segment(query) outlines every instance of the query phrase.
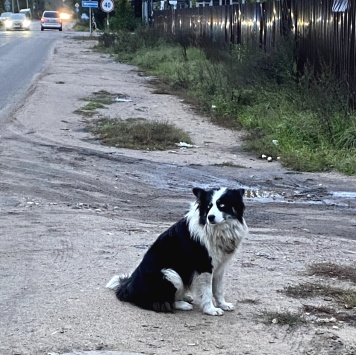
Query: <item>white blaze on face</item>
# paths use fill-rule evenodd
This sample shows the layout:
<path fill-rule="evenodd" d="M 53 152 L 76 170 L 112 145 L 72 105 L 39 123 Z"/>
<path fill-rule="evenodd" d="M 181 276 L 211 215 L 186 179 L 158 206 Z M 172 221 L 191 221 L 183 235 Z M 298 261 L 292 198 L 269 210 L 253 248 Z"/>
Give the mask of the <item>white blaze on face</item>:
<path fill-rule="evenodd" d="M 223 213 L 218 208 L 216 203 L 219 198 L 225 193 L 226 189 L 227 188 L 222 188 L 217 191 L 213 195 L 211 203 L 212 203 L 212 206 L 208 213 L 207 218 L 207 223 L 212 224 L 217 224 L 222 222 L 225 220 L 224 217 Z"/>

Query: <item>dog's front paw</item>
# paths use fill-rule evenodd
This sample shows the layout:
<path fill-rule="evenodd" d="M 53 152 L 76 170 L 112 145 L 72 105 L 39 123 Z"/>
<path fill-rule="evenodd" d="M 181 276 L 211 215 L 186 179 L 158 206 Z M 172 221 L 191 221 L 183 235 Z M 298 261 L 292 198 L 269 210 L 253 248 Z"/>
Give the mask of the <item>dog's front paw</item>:
<path fill-rule="evenodd" d="M 214 316 L 220 316 L 224 314 L 224 312 L 221 308 L 211 307 L 207 307 L 209 308 L 205 308 L 204 307 L 203 312 L 206 314 Z"/>
<path fill-rule="evenodd" d="M 232 311 L 236 308 L 235 307 L 232 303 L 223 302 L 223 303 L 218 304 L 219 307 L 225 311 Z"/>

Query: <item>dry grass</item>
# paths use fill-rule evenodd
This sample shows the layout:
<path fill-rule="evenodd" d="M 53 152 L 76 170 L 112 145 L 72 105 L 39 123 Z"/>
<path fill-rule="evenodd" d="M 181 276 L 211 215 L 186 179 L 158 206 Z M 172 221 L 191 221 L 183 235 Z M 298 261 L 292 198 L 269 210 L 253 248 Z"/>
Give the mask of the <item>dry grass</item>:
<path fill-rule="evenodd" d="M 239 303 L 250 304 L 259 304 L 260 302 L 259 300 L 250 298 L 246 298 L 246 299 L 239 300 Z"/>
<path fill-rule="evenodd" d="M 283 311 L 263 311 L 260 315 L 266 324 L 270 324 L 287 325 L 293 327 L 304 324 L 306 322 L 303 316 L 303 312 L 299 311 L 298 312 L 294 312 L 287 310 Z"/>
<path fill-rule="evenodd" d="M 346 289 L 339 287 L 335 287 L 331 285 L 326 285 L 318 283 L 300 283 L 302 284 L 288 286 L 284 290 L 287 296 L 298 298 L 330 297 L 339 304 L 343 305 L 347 308 L 351 308 L 356 307 L 356 290 L 350 289 Z"/>
<path fill-rule="evenodd" d="M 95 102 L 88 102 L 88 103 L 79 109 L 75 110 L 74 113 L 78 114 L 85 117 L 92 117 L 97 113 L 96 110 L 98 109 L 105 108 L 105 106 L 103 104 Z"/>
<path fill-rule="evenodd" d="M 89 128 L 93 135 L 106 145 L 122 148 L 152 150 L 162 150 L 176 148 L 176 143 L 183 142 L 191 144 L 191 139 L 187 133 L 171 124 L 166 122 L 150 121 L 140 118 L 133 118 L 125 120 L 104 118 L 92 122 Z"/>
<path fill-rule="evenodd" d="M 192 144 L 190 137 L 186 132 L 167 122 L 147 121 L 142 118 L 130 118 L 125 120 L 109 118 L 102 118 L 88 123 L 88 127 L 91 133 L 105 145 L 112 146 L 120 148 L 152 150 L 163 150 L 176 148 L 176 143 L 183 142 Z M 97 109 L 102 109 L 122 99 L 128 99 L 127 95 L 116 93 L 111 93 L 104 90 L 100 90 L 81 100 L 88 103 L 74 112 L 89 118 L 95 115 Z"/>
<path fill-rule="evenodd" d="M 341 311 L 331 306 L 319 305 L 303 305 L 303 310 L 305 313 L 314 315 L 321 319 L 327 319 L 334 318 L 338 321 L 344 322 L 354 326 L 356 325 L 356 315 L 352 313 Z M 330 324 L 334 324 L 333 322 Z"/>
<path fill-rule="evenodd" d="M 308 266 L 308 275 L 314 275 L 323 277 L 336 278 L 340 280 L 345 280 L 350 281 L 356 283 L 356 265 L 339 265 L 328 262 L 323 263 L 315 263 Z"/>
<path fill-rule="evenodd" d="M 288 296 L 296 298 L 321 298 L 329 304 L 325 304 L 313 305 L 303 305 L 303 312 L 322 318 L 334 318 L 340 321 L 354 325 L 356 324 L 356 314 L 354 310 L 356 307 L 356 290 L 352 288 L 339 287 L 329 284 L 307 282 L 285 287 L 283 292 Z M 313 263 L 307 267 L 307 275 L 314 275 L 325 278 L 329 278 L 347 281 L 356 282 L 356 274 L 355 267 L 351 265 L 339 265 L 328 262 L 323 263 Z"/>
<path fill-rule="evenodd" d="M 112 93 L 108 92 L 105 90 L 99 90 L 101 91 L 93 92 L 93 94 L 86 98 L 82 98 L 81 100 L 83 101 L 87 101 L 104 105 L 110 105 L 116 103 L 115 99 L 128 99 L 128 96 L 124 94 L 118 93 Z"/>
<path fill-rule="evenodd" d="M 228 167 L 243 168 L 247 168 L 241 165 L 237 164 L 236 164 L 232 162 L 226 161 L 227 162 L 223 162 L 214 164 L 214 166 L 223 167 Z"/>
<path fill-rule="evenodd" d="M 330 315 L 335 314 L 336 311 L 335 308 L 334 308 L 330 306 L 320 305 L 314 306 L 316 305 L 310 305 L 305 304 L 303 307 L 304 312 L 315 314 L 326 314 Z"/>

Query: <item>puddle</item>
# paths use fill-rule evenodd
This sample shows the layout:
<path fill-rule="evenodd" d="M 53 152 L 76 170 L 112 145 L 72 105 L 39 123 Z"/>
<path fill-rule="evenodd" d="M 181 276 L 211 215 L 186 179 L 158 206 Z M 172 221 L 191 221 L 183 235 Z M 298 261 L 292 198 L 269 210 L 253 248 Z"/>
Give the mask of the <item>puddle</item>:
<path fill-rule="evenodd" d="M 333 196 L 337 198 L 354 199 L 356 199 L 356 192 L 351 192 L 339 191 L 337 192 L 332 192 L 332 196 Z"/>
<path fill-rule="evenodd" d="M 258 187 L 245 187 L 245 198 L 248 200 L 263 203 L 275 202 L 288 203 L 316 204 L 352 208 L 356 208 L 356 192 L 340 191 L 329 191 L 325 188 L 308 189 L 300 190 L 266 189 L 262 189 Z"/>
<path fill-rule="evenodd" d="M 252 189 L 254 188 L 247 188 L 246 190 L 245 188 L 245 193 L 244 197 L 247 199 L 251 199 L 256 200 L 260 202 L 284 202 L 286 198 L 286 193 L 282 191 L 283 192 L 279 192 L 272 190 L 263 190 L 258 188 Z"/>

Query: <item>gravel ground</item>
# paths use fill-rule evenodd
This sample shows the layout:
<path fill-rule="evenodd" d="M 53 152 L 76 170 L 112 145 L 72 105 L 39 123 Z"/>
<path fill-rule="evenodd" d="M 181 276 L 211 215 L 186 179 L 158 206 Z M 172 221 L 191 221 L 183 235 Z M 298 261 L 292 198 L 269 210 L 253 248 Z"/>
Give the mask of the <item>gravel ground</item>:
<path fill-rule="evenodd" d="M 326 297 L 302 299 L 288 297 L 283 291 L 285 287 L 303 282 L 320 282 L 355 290 L 355 284 L 337 279 L 322 279 L 306 274 L 307 266 L 317 262 L 329 262 L 344 265 L 356 265 L 356 179 L 333 173 L 314 174 L 289 172 L 277 162 L 269 163 L 243 151 L 241 147 L 242 134 L 212 125 L 207 118 L 198 115 L 177 97 L 155 94 L 147 79 L 134 67 L 116 62 L 108 55 L 91 51 L 95 41 L 76 40 L 73 33 L 67 31 L 56 43 L 52 58 L 44 72 L 34 84 L 21 108 L 0 129 L 0 188 L 0 353 L 6 355 L 49 355 L 69 353 L 107 354 L 121 352 L 152 354 L 316 354 L 356 354 L 356 310 L 338 306 L 334 299 Z M 185 213 L 193 196 L 191 189 L 195 186 L 242 186 L 246 188 L 246 220 L 250 228 L 250 235 L 243 243 L 226 275 L 226 299 L 236 304 L 236 310 L 217 318 L 204 315 L 196 308 L 192 311 L 161 314 L 143 310 L 116 300 L 114 294 L 104 287 L 113 274 L 130 272 L 157 236 Z M 137 117 L 171 122 L 188 131 L 197 147 L 160 152 L 127 150 L 104 147 L 90 136 L 86 127 L 86 118 L 73 112 L 86 104 L 81 100 L 102 89 L 131 99 L 127 102 L 118 102 L 98 111 L 92 119 L 104 116 L 122 118 Z M 295 327 L 265 321 L 265 312 L 303 312 L 305 323 Z M 304 305 L 332 306 L 335 310 L 332 316 L 309 315 L 302 311 Z"/>

